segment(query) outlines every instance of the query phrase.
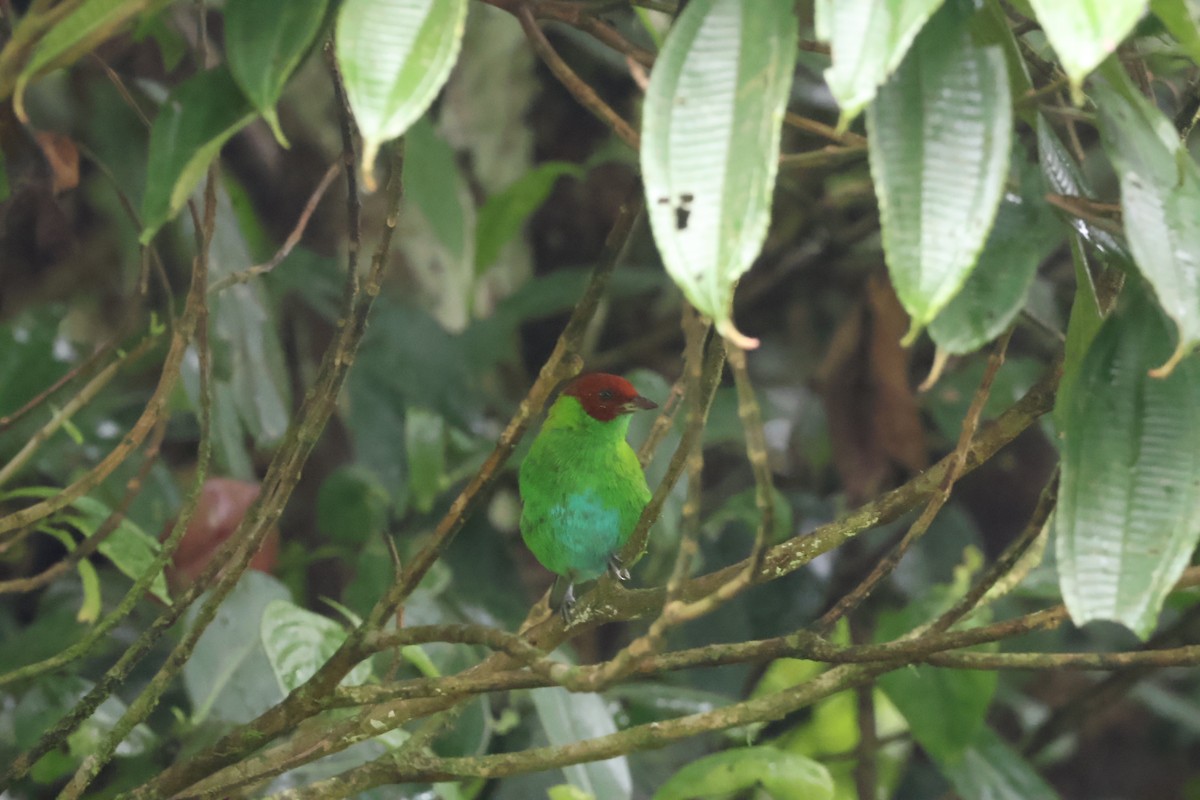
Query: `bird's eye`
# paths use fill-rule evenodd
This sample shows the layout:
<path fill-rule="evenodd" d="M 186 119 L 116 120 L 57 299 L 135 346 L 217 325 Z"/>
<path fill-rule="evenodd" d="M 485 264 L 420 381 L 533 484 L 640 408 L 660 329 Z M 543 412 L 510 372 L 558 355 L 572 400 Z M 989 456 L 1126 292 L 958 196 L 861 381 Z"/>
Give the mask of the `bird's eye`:
<path fill-rule="evenodd" d="M 604 389 L 598 392 L 598 397 L 603 400 L 608 401 L 612 400 L 614 397 L 613 391 L 608 389 Z"/>

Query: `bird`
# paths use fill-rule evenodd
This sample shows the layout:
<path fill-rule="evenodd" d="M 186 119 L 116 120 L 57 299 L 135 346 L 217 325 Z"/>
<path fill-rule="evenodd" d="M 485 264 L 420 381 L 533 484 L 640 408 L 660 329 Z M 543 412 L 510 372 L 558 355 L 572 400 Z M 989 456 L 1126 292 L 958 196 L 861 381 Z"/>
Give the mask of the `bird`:
<path fill-rule="evenodd" d="M 617 554 L 627 542 L 652 494 L 636 454 L 626 440 L 632 412 L 657 408 L 657 404 L 641 395 L 627 379 L 607 373 L 586 373 L 568 382 L 554 401 L 518 472 L 518 485 L 522 503 L 520 527 L 525 544 L 543 566 L 558 576 L 552 598 L 565 580 L 566 588 L 557 607 L 568 624 L 575 604 L 574 583 L 599 578 L 606 570 L 622 582 L 630 577 Z"/>

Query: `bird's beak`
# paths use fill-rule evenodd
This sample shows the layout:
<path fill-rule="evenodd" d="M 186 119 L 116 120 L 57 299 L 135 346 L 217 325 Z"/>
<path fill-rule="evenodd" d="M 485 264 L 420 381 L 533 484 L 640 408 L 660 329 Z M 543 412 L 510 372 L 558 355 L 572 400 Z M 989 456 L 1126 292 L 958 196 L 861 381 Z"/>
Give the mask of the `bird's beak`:
<path fill-rule="evenodd" d="M 653 409 L 658 407 L 656 403 L 643 396 L 638 395 L 621 407 L 622 413 L 632 413 L 639 410 L 646 410 Z"/>

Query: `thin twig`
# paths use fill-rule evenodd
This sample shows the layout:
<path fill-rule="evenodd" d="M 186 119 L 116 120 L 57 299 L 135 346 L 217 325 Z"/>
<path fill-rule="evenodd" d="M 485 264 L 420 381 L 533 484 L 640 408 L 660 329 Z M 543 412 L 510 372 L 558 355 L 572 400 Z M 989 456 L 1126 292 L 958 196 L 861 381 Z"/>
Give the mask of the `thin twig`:
<path fill-rule="evenodd" d="M 269 273 L 283 261 L 300 241 L 311 217 L 326 191 L 344 167 L 340 160 L 330 165 L 316 186 L 288 236 L 273 256 L 268 261 L 228 275 L 214 283 L 209 290 L 211 294 L 216 294 L 231 286 L 248 282 L 256 277 Z"/>
<path fill-rule="evenodd" d="M 602 122 L 610 127 L 618 137 L 635 151 L 639 149 L 639 136 L 632 126 L 598 96 L 595 90 L 578 76 L 553 48 L 538 24 L 528 4 L 522 2 L 517 9 L 516 14 L 534 50 L 564 87 L 582 105 Z"/>

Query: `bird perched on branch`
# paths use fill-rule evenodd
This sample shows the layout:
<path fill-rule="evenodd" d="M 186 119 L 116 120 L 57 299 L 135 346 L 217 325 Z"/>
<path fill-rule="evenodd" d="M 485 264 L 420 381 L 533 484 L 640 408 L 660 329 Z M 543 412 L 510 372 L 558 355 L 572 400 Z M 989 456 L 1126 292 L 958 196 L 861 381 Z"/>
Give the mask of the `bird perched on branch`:
<path fill-rule="evenodd" d="M 595 373 L 581 375 L 568 383 L 552 406 L 519 471 L 519 489 L 523 504 L 520 525 L 524 541 L 542 565 L 559 576 L 555 591 L 564 579 L 567 585 L 558 608 L 568 622 L 574 602 L 574 582 L 596 579 L 608 569 L 619 580 L 628 580 L 629 574 L 616 556 L 629 538 L 651 496 L 643 470 L 626 437 L 632 411 L 657 408 L 657 404 L 639 394 L 627 380 L 611 374 Z"/>

